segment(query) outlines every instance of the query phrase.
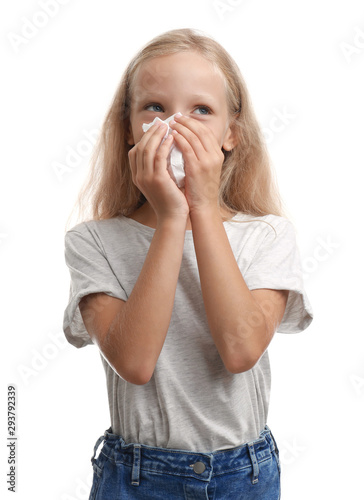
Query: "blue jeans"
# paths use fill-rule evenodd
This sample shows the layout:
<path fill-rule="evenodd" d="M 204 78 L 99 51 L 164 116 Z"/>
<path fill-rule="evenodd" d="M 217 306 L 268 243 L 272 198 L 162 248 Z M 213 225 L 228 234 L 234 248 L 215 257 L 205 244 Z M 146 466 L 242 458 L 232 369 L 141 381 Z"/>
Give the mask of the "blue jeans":
<path fill-rule="evenodd" d="M 181 450 L 157 448 L 135 443 L 126 444 L 121 436 L 112 433 L 111 427 L 97 440 L 91 460 L 94 473 L 89 500 L 160 499 L 166 500 L 183 499 L 197 500 L 202 499 L 223 500 L 280 500 L 280 471 L 279 452 L 274 437 L 267 425 L 258 439 L 234 448 L 206 453 L 200 453 Z M 97 458 L 95 458 L 97 449 L 104 439 L 104 443 Z"/>

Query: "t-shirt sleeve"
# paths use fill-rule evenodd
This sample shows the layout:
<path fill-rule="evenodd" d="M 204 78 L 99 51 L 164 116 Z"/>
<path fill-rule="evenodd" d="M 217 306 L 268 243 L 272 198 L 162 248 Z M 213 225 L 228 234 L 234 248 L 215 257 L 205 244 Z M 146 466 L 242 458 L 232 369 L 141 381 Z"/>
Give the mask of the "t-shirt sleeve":
<path fill-rule="evenodd" d="M 86 329 L 79 308 L 79 303 L 82 297 L 91 293 L 102 292 L 113 297 L 119 298 L 123 300 L 127 300 L 127 295 L 115 276 L 103 251 L 102 246 L 96 235 L 89 230 L 86 226 L 82 226 L 79 231 L 71 229 L 65 235 L 65 260 L 70 272 L 71 282 L 70 280 L 69 301 L 64 313 L 63 330 L 68 342 L 78 348 L 80 348 L 93 343 L 93 342 Z"/>
<path fill-rule="evenodd" d="M 247 285 L 250 290 L 261 288 L 265 288 L 281 290 L 289 290 L 289 293 L 284 315 L 277 331 L 281 333 L 297 333 L 306 329 L 313 320 L 313 311 L 304 287 L 300 253 L 297 245 L 294 225 L 287 219 L 283 219 L 274 229 L 270 229 L 258 249 L 244 277 Z"/>

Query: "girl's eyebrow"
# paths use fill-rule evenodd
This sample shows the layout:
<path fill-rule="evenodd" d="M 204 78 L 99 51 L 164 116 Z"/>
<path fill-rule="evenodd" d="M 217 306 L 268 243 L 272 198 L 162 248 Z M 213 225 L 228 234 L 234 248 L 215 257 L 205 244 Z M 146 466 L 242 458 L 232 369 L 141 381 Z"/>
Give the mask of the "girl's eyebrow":
<path fill-rule="evenodd" d="M 153 99 L 157 99 L 166 98 L 168 95 L 164 93 L 155 91 L 151 92 L 146 91 L 146 92 L 141 91 L 143 92 L 140 93 L 135 95 L 138 100 Z"/>
<path fill-rule="evenodd" d="M 191 97 L 195 99 L 203 100 L 205 99 L 209 100 L 213 100 L 213 96 L 212 96 L 209 94 L 193 94 Z"/>

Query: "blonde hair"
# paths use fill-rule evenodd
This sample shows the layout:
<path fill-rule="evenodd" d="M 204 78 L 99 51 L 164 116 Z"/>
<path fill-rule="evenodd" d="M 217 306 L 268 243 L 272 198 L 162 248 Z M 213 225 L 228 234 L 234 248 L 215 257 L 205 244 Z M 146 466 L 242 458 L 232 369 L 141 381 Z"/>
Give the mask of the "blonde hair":
<path fill-rule="evenodd" d="M 225 157 L 222 168 L 219 198 L 220 206 L 233 212 L 241 212 L 255 216 L 261 216 L 270 214 L 285 216 L 275 177 L 271 165 L 265 142 L 252 106 L 246 85 L 238 67 L 226 50 L 215 40 L 199 31 L 190 29 L 175 29 L 159 35 L 141 49 L 130 62 L 123 75 L 105 119 L 91 159 L 91 168 L 76 201 L 79 211 L 79 216 L 77 222 L 106 219 L 121 215 L 129 216 L 145 202 L 145 197 L 133 183 L 129 165 L 128 152 L 132 146 L 127 144 L 127 135 L 134 78 L 138 69 L 144 62 L 156 57 L 167 55 L 182 51 L 196 51 L 212 63 L 224 75 L 228 108 L 237 136 L 237 144 L 233 150 L 224 152 Z"/>

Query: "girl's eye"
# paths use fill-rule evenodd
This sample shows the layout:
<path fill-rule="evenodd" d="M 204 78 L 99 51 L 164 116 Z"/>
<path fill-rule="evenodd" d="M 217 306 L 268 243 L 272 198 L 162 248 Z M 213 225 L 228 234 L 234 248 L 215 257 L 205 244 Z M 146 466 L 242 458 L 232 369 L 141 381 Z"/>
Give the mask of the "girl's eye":
<path fill-rule="evenodd" d="M 205 106 L 198 106 L 195 111 L 198 111 L 197 115 L 198 114 L 203 115 L 207 115 L 211 113 L 211 111 L 209 107 Z"/>
<path fill-rule="evenodd" d="M 151 111 L 158 112 L 163 112 L 163 111 L 162 107 L 158 104 L 151 104 L 145 107 L 146 110 L 149 110 L 149 108 L 155 108 L 150 110 L 153 110 Z"/>

